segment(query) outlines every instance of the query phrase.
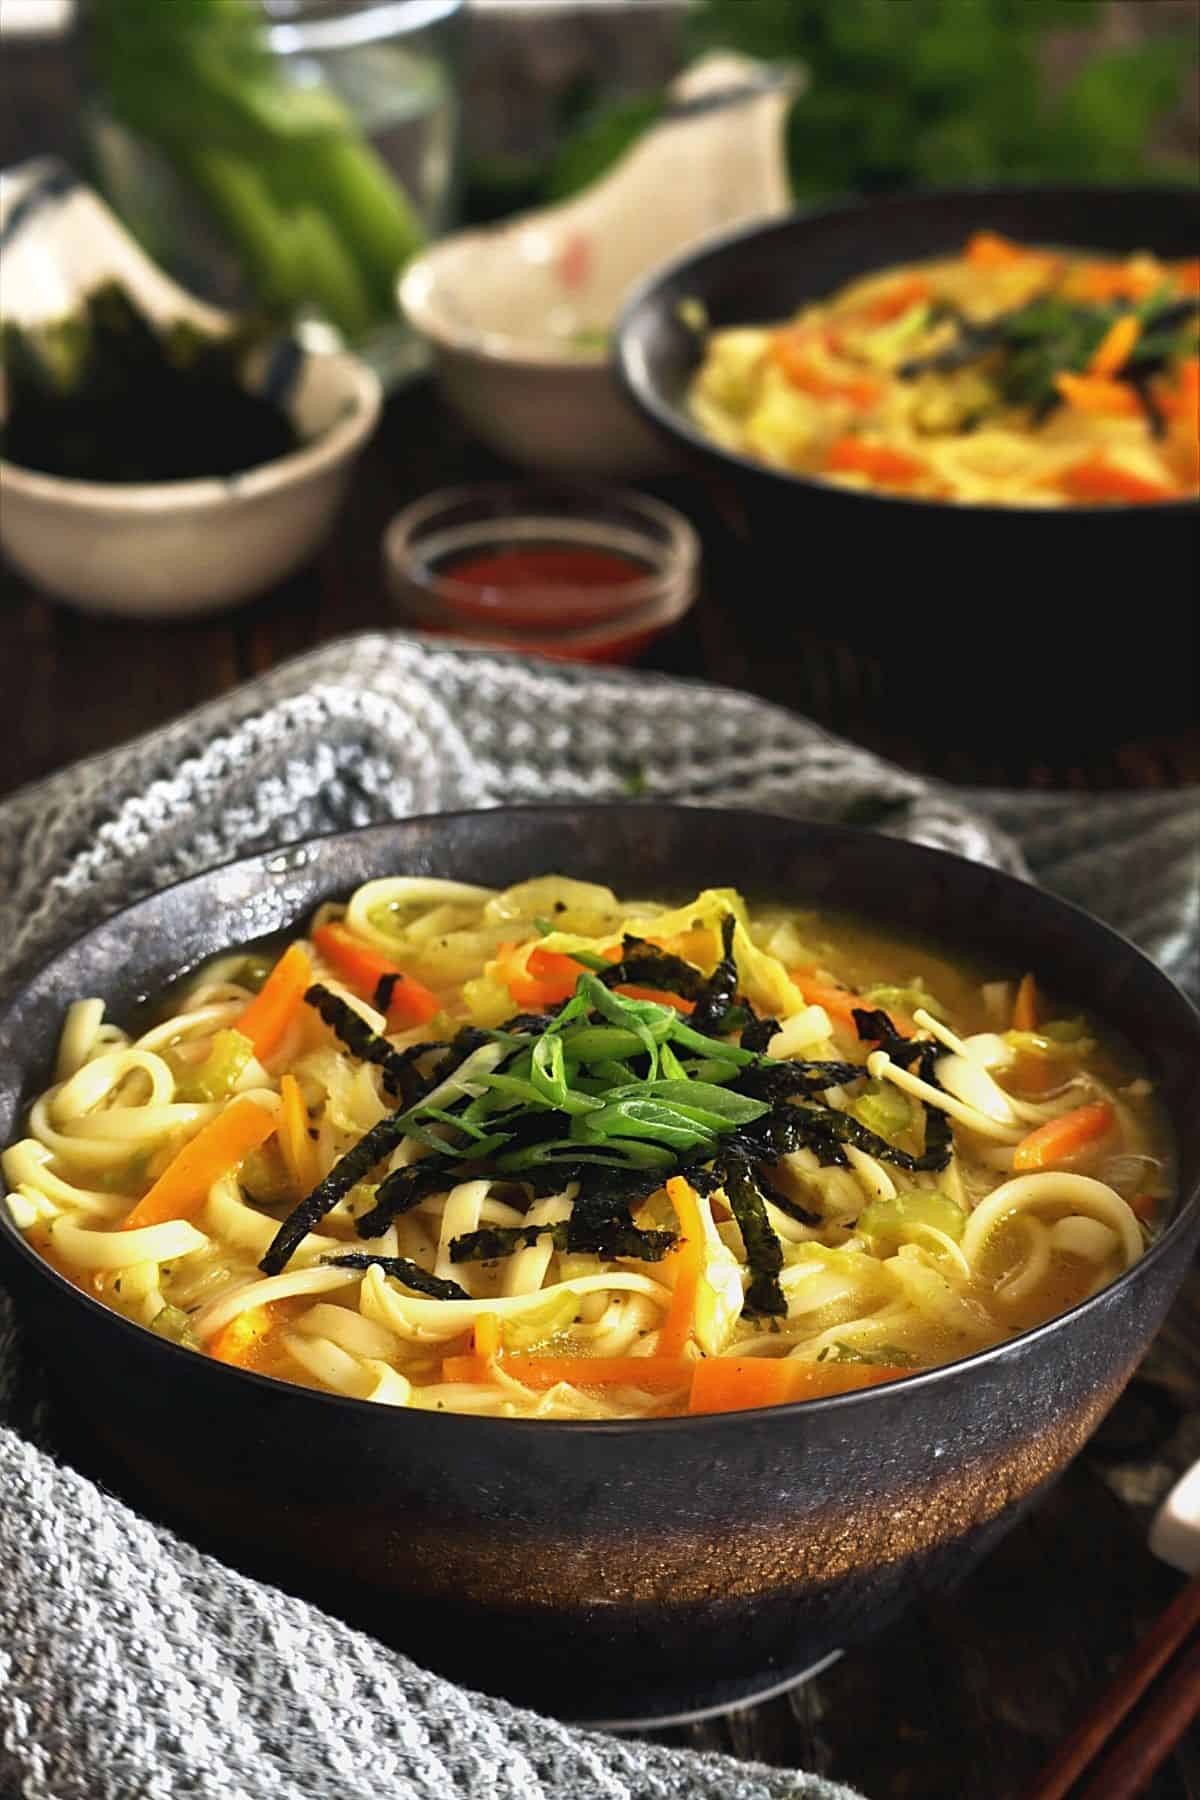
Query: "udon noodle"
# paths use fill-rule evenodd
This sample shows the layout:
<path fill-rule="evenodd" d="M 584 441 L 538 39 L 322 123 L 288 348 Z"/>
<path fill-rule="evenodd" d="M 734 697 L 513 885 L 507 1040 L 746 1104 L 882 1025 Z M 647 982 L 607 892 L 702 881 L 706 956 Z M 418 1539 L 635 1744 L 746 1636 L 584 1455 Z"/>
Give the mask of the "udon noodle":
<path fill-rule="evenodd" d="M 31 1105 L 25 1136 L 2 1154 L 10 1211 L 32 1246 L 81 1289 L 141 1326 L 207 1357 L 327 1392 L 385 1404 L 514 1417 L 585 1419 L 726 1410 L 842 1392 L 971 1354 L 1059 1313 L 1107 1284 L 1140 1256 L 1171 1193 L 1171 1154 L 1149 1085 L 1127 1054 L 1083 1018 L 1058 1016 L 1030 976 L 983 981 L 960 962 L 839 920 L 772 906 L 750 910 L 734 890 L 708 890 L 681 907 L 555 876 L 498 892 L 450 881 L 401 877 L 374 880 L 316 914 L 304 939 L 225 955 L 168 994 L 152 1022 L 130 1033 L 84 996 L 67 1011 L 52 1085 Z"/>
<path fill-rule="evenodd" d="M 767 464 L 849 487 L 961 502 L 1047 507 L 1183 499 L 1200 493 L 1199 262 L 1168 263 L 1146 254 L 1118 258 L 1024 246 L 982 231 L 956 256 L 883 270 L 862 278 L 776 327 L 749 325 L 711 331 L 688 399 L 694 419 L 721 445 Z"/>

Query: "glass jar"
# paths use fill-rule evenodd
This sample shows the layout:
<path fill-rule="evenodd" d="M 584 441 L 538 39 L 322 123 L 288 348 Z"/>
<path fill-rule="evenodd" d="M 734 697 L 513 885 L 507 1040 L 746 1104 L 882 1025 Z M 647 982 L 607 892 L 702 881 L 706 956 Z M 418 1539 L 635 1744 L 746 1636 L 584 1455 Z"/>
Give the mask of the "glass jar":
<path fill-rule="evenodd" d="M 237 308 L 257 302 L 332 326 L 390 380 L 416 365 L 421 355 L 396 310 L 395 279 L 411 252 L 448 223 L 454 199 L 458 156 L 457 47 L 463 0 L 241 0 L 240 6 L 192 6 L 186 27 L 166 22 L 161 37 L 103 21 L 122 16 L 109 6 L 94 15 L 91 41 L 99 91 L 89 133 L 106 195 L 156 259 L 183 284 L 215 303 Z"/>

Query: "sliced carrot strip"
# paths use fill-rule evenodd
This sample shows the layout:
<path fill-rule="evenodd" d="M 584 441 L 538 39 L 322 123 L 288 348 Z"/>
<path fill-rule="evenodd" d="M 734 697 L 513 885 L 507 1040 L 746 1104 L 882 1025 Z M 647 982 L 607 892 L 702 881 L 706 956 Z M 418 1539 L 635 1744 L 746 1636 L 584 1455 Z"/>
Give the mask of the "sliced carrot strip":
<path fill-rule="evenodd" d="M 1141 321 L 1133 314 L 1128 314 L 1113 322 L 1093 354 L 1088 366 L 1088 374 L 1098 377 L 1110 377 L 1116 375 L 1128 361 L 1141 333 Z"/>
<path fill-rule="evenodd" d="M 965 260 L 976 268 L 1002 268 L 1028 264 L 1040 264 L 1049 268 L 1058 265 L 1059 259 L 1051 253 L 1030 247 L 991 231 L 982 230 L 973 234 L 966 245 Z"/>
<path fill-rule="evenodd" d="M 259 993 L 236 1021 L 236 1029 L 254 1044 L 256 1056 L 261 1060 L 268 1058 L 278 1046 L 302 1004 L 303 996 L 313 979 L 312 966 L 307 952 L 301 944 L 295 942 L 287 950 L 271 972 Z"/>
<path fill-rule="evenodd" d="M 879 399 L 884 390 L 877 379 L 863 375 L 833 373 L 820 368 L 811 361 L 810 353 L 813 345 L 813 333 L 806 328 L 776 332 L 771 340 L 769 353 L 793 387 L 819 398 L 841 399 L 856 407 L 867 408 Z"/>
<path fill-rule="evenodd" d="M 358 938 L 343 924 L 331 922 L 314 929 L 312 940 L 320 954 L 354 991 L 373 1003 L 381 981 L 388 981 L 390 992 L 386 1012 L 389 1027 L 397 1031 L 426 1023 L 440 1009 L 437 997 L 416 978 L 402 971 L 397 964 Z"/>
<path fill-rule="evenodd" d="M 898 1380 L 914 1371 L 898 1366 L 802 1362 L 792 1358 L 733 1358 L 715 1357 L 696 1364 L 689 1405 L 690 1413 L 727 1412 L 811 1399 Z"/>
<path fill-rule="evenodd" d="M 548 951 L 538 945 L 507 943 L 499 947 L 496 957 L 497 972 L 516 1004 L 523 1009 L 536 1010 L 558 1004 L 572 996 L 583 966 L 562 953 Z"/>
<path fill-rule="evenodd" d="M 123 1222 L 123 1229 L 134 1229 L 178 1218 L 190 1218 L 199 1210 L 214 1182 L 241 1163 L 245 1156 L 265 1142 L 276 1129 L 276 1114 L 245 1096 L 240 1096 L 210 1122 L 182 1148 L 162 1174 Z"/>
<path fill-rule="evenodd" d="M 674 1176 L 666 1184 L 667 1193 L 678 1219 L 682 1236 L 669 1258 L 669 1266 L 673 1276 L 672 1300 L 658 1334 L 657 1353 L 659 1357 L 672 1358 L 682 1354 L 692 1335 L 698 1290 L 705 1266 L 705 1229 L 697 1195 L 689 1183 L 680 1176 Z"/>
<path fill-rule="evenodd" d="M 1177 285 L 1184 293 L 1200 295 L 1200 258 L 1193 258 L 1177 264 L 1172 272 Z"/>
<path fill-rule="evenodd" d="M 628 984 L 617 985 L 613 991 L 620 996 L 635 1000 L 646 1001 L 674 1008 L 684 1014 L 691 1014 L 695 1009 L 695 1002 L 674 993 Z"/>
<path fill-rule="evenodd" d="M 856 992 L 836 987 L 812 978 L 809 972 L 804 970 L 789 971 L 790 978 L 808 1005 L 818 1005 L 827 1013 L 834 1024 L 856 1040 L 858 1036 L 854 1010 L 875 1011 L 872 1002 Z M 915 1024 L 907 1013 L 894 1007 L 884 1008 L 900 1037 L 912 1037 L 915 1033 Z"/>
<path fill-rule="evenodd" d="M 1152 267 L 1138 267 L 1127 263 L 1098 262 L 1078 266 L 1070 271 L 1063 288 L 1071 297 L 1096 301 L 1108 301 L 1119 299 L 1140 300 L 1155 290 L 1161 279 L 1160 273 Z"/>
<path fill-rule="evenodd" d="M 1159 405 L 1164 412 L 1173 417 L 1182 417 L 1195 423 L 1200 429 L 1200 357 L 1193 356 L 1184 359 L 1179 366 L 1179 378 L 1176 386 L 1156 389 L 1156 397 Z"/>
<path fill-rule="evenodd" d="M 208 1354 L 217 1360 L 237 1366 L 245 1366 L 274 1323 L 271 1303 L 246 1309 L 234 1317 L 209 1340 L 207 1347 Z"/>
<path fill-rule="evenodd" d="M 1027 972 L 1022 978 L 1015 995 L 1012 1018 L 1012 1029 L 1031 1033 L 1036 1030 L 1039 1022 L 1039 998 L 1035 980 L 1032 973 Z"/>
<path fill-rule="evenodd" d="M 1057 481 L 1062 491 L 1078 501 L 1152 503 L 1180 498 L 1178 489 L 1145 479 L 1109 462 L 1102 455 L 1094 455 L 1062 472 Z"/>
<path fill-rule="evenodd" d="M 503 1357 L 503 1370 L 528 1387 L 543 1390 L 563 1381 L 578 1386 L 634 1385 L 656 1392 L 686 1388 L 696 1364 L 690 1359 L 657 1355 L 645 1357 L 541 1357 L 514 1355 Z M 445 1357 L 442 1366 L 443 1379 L 452 1382 L 477 1382 L 491 1379 L 490 1361 L 475 1355 Z"/>
<path fill-rule="evenodd" d="M 1112 1128 L 1115 1118 L 1113 1107 L 1104 1101 L 1090 1103 L 1063 1114 L 1036 1129 L 1018 1143 L 1014 1152 L 1013 1169 L 1018 1174 L 1042 1170 L 1064 1161 L 1081 1149 L 1104 1136 Z"/>
<path fill-rule="evenodd" d="M 1128 385 L 1099 374 L 1077 375 L 1064 372 L 1054 376 L 1054 386 L 1066 404 L 1077 411 L 1103 416 L 1134 416 L 1141 410 L 1136 392 Z"/>
<path fill-rule="evenodd" d="M 280 1088 L 282 1104 L 279 1125 L 279 1143 L 290 1178 L 298 1191 L 306 1196 L 318 1184 L 319 1174 L 316 1147 L 310 1135 L 308 1115 L 299 1084 L 292 1074 L 286 1073 L 281 1077 Z"/>
<path fill-rule="evenodd" d="M 874 300 L 868 308 L 868 316 L 875 322 L 883 323 L 899 317 L 913 306 L 930 298 L 931 290 L 928 282 L 920 277 L 913 277 L 900 282 Z"/>
<path fill-rule="evenodd" d="M 837 439 L 829 448 L 825 464 L 826 470 L 862 473 L 872 480 L 887 485 L 907 485 L 928 474 L 928 465 L 924 460 L 885 445 L 868 444 L 852 436 Z"/>

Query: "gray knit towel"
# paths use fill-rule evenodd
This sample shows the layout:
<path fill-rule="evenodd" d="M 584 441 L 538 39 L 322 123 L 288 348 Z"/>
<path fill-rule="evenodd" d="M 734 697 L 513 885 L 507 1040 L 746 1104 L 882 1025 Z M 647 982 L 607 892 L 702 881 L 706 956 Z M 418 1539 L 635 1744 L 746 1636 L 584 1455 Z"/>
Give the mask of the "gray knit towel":
<path fill-rule="evenodd" d="M 744 694 L 659 678 L 560 667 L 374 634 L 317 651 L 143 739 L 26 789 L 0 807 L 0 980 L 7 984 L 72 936 L 133 898 L 241 853 L 328 830 L 445 808 L 644 795 L 864 822 L 1035 877 L 1096 909 L 1140 942 L 1181 981 L 1200 992 L 1200 794 L 1105 800 L 957 792 L 928 784 Z M 821 1778 L 577 1731 L 454 1686 L 306 1604 L 237 1574 L 138 1516 L 55 1458 L 55 1415 L 0 1295 L 0 1793 L 28 1800 L 637 1800 L 853 1800 L 849 1790 Z"/>

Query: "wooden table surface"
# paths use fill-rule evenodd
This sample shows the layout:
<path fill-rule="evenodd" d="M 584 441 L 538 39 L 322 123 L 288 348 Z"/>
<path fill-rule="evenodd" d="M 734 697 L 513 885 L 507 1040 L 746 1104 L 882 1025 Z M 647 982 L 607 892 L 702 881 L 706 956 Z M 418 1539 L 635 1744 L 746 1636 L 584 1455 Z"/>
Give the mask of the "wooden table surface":
<path fill-rule="evenodd" d="M 1200 1281 L 1195 1276 L 1164 1338 L 1091 1446 L 979 1570 L 949 1598 L 917 1595 L 904 1621 L 794 1693 L 719 1720 L 660 1734 L 664 1741 L 730 1749 L 737 1755 L 827 1772 L 880 1800 L 1014 1800 L 1180 1580 L 1148 1554 L 1144 1519 L 1117 1497 L 1143 1491 L 1200 1402 Z M 140 624 L 93 618 L 50 604 L 9 574 L 0 622 L 0 792 L 149 729 L 320 642 L 351 632 L 399 624 L 382 580 L 380 531 L 395 508 L 436 486 L 501 472 L 491 458 L 468 442 L 421 382 L 396 397 L 355 480 L 338 528 L 315 564 L 255 603 L 205 621 Z M 1158 787 L 1200 781 L 1200 725 L 1080 754 L 1031 761 L 1018 745 L 976 753 L 917 742 L 880 725 L 868 676 L 847 651 L 799 637 L 789 646 L 746 630 L 729 577 L 729 539 L 709 492 L 678 480 L 660 490 L 688 508 L 705 533 L 709 569 L 699 602 L 685 623 L 644 658 L 654 668 L 716 679 L 790 705 L 912 767 L 961 782 L 1084 789 Z M 1200 1742 L 1183 1744 L 1149 1789 L 1155 1800 L 1200 1800 Z"/>

